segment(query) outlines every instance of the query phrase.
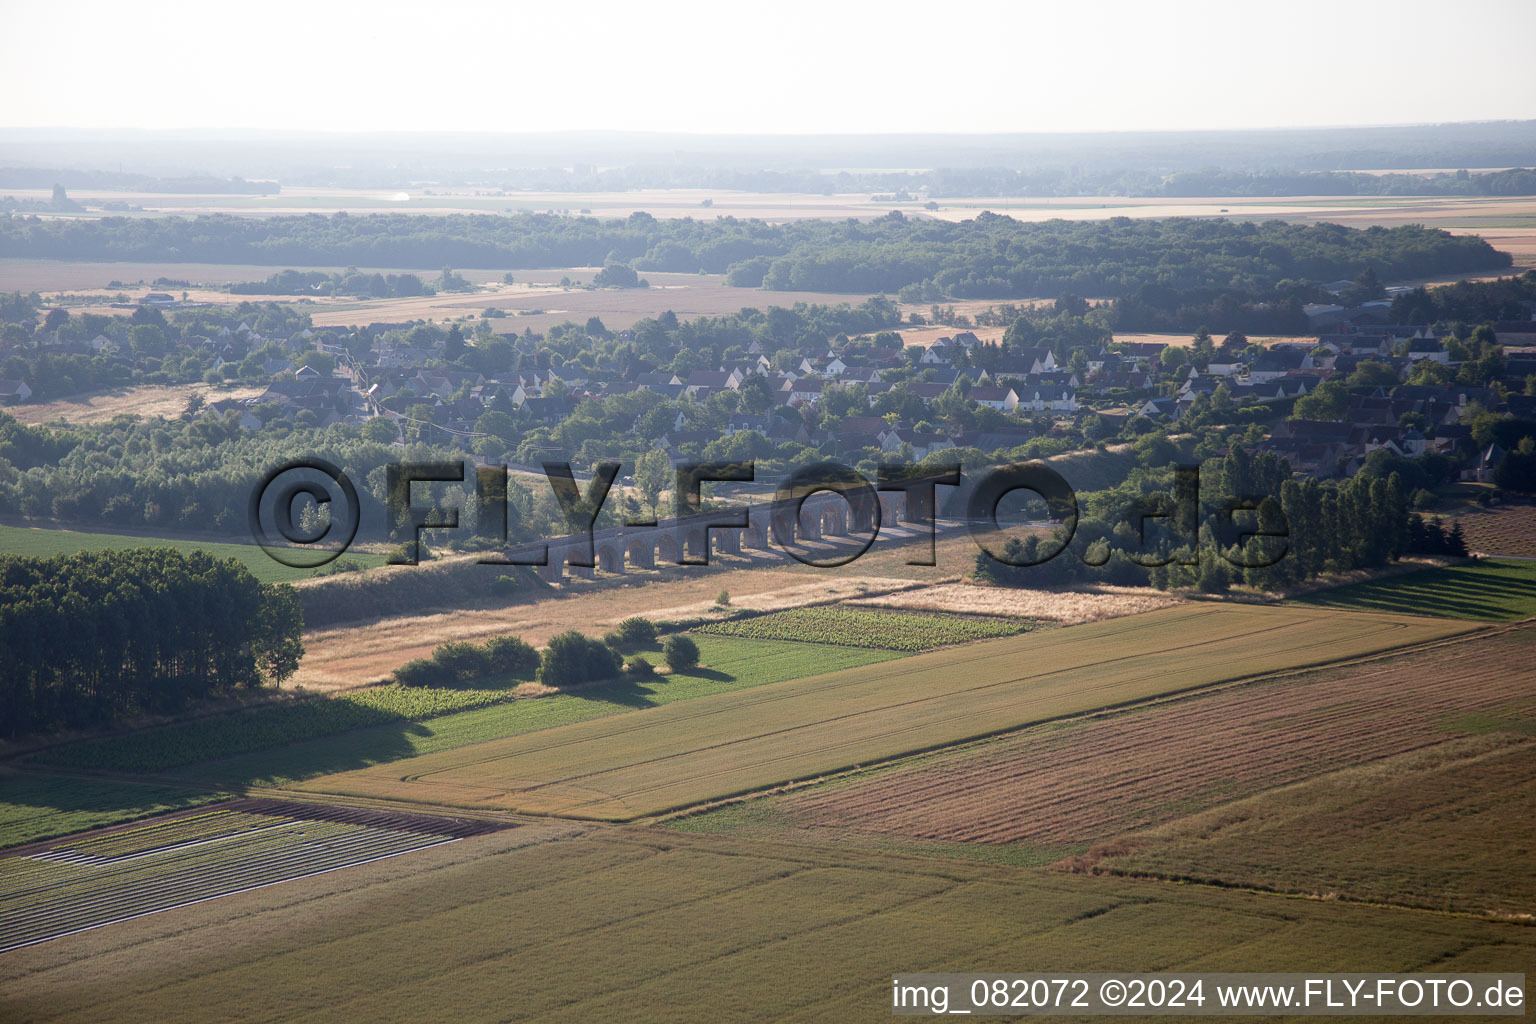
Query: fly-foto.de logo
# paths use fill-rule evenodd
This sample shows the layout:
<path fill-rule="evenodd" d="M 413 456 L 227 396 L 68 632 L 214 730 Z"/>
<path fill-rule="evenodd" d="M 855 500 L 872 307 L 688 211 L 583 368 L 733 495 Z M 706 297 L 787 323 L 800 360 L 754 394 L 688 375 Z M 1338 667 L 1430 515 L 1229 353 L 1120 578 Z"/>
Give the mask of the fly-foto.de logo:
<path fill-rule="evenodd" d="M 1042 462 L 1011 463 L 968 474 L 958 466 L 892 463 L 881 466 L 874 482 L 847 465 L 823 461 L 794 470 L 779 480 L 771 496 L 728 504 L 704 500 L 706 483 L 758 484 L 756 462 L 685 462 L 677 464 L 670 516 L 619 518 L 604 513 L 624 466 L 618 461 L 596 463 L 584 485 L 569 463 L 543 463 L 543 478 L 559 509 L 564 531 L 539 539 L 508 543 L 508 467 L 452 461 L 387 465 L 381 495 L 367 495 L 402 545 L 390 559 L 393 564 L 417 564 L 423 531 L 472 530 L 481 543 L 483 564 L 539 566 L 559 565 L 622 571 L 623 566 L 708 565 L 711 553 L 739 554 L 744 547 L 778 548 L 801 564 L 827 568 L 850 564 L 869 551 L 885 527 L 900 525 L 909 565 L 935 565 L 935 538 L 942 525 L 965 528 L 980 551 L 1003 565 L 1020 568 L 1044 564 L 1069 550 L 1079 522 L 1078 496 L 1060 473 Z M 1240 569 L 1275 565 L 1289 550 L 1289 528 L 1273 497 L 1249 496 L 1202 503 L 1199 466 L 1178 466 L 1169 491 L 1139 494 L 1119 512 L 1121 549 L 1129 560 L 1146 567 L 1197 562 L 1202 522 L 1210 525 L 1219 555 Z M 364 516 L 364 500 L 345 472 L 323 459 L 311 458 L 287 462 L 265 475 L 252 492 L 248 514 L 254 539 L 277 562 L 299 568 L 315 568 L 333 560 L 353 544 Z M 472 527 L 458 506 L 416 500 L 412 494 L 434 485 L 458 485 L 473 501 Z M 1029 525 L 1048 528 L 1046 541 L 1025 547 L 1009 541 L 1016 528 L 1003 522 L 1014 505 L 1033 511 Z M 1099 564 L 1091 553 L 1078 554 L 1089 565 Z"/>

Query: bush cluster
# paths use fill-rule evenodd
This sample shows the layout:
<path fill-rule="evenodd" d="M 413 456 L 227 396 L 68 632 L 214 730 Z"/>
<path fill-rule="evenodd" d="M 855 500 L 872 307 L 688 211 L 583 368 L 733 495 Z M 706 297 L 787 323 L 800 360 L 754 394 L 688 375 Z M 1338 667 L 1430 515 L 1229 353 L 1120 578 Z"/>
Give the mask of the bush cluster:
<path fill-rule="evenodd" d="M 439 646 L 430 658 L 415 659 L 401 666 L 394 673 L 395 681 L 405 686 L 420 687 L 456 687 L 488 676 L 501 675 L 524 679 L 533 679 L 540 665 L 540 655 L 534 648 L 518 637 L 500 636 L 480 645 L 455 640 Z"/>
<path fill-rule="evenodd" d="M 604 635 L 603 642 L 618 651 L 632 650 L 654 644 L 658 636 L 655 624 L 651 620 L 638 616 L 633 616 L 622 621 L 616 629 Z"/>
<path fill-rule="evenodd" d="M 538 671 L 538 681 L 554 687 L 573 686 L 618 677 L 622 664 L 621 656 L 607 645 L 573 630 L 559 634 L 550 640 Z"/>

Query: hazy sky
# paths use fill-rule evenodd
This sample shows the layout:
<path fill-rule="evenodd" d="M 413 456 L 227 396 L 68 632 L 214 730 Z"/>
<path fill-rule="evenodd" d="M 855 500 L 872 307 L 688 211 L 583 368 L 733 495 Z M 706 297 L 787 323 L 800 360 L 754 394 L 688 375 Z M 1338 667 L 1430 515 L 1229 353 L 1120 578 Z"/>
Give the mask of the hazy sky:
<path fill-rule="evenodd" d="M 1536 74 L 1528 52 L 1536 27 L 1536 0 L 1208 2 L 969 0 L 919 4 L 786 0 L 765 3 L 585 1 L 560 3 L 222 2 L 128 4 L 118 0 L 5 0 L 0 39 L 0 126 L 528 131 L 607 129 L 719 132 L 1041 131 L 1229 128 L 1536 118 Z"/>

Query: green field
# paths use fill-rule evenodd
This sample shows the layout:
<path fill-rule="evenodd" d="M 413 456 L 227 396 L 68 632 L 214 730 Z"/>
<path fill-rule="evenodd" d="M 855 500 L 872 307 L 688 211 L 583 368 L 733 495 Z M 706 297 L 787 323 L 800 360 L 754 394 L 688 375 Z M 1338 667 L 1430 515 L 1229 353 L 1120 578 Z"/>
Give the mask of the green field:
<path fill-rule="evenodd" d="M 516 699 L 512 689 L 409 688 L 394 684 L 340 694 L 251 707 L 221 715 L 131 732 L 45 750 L 27 760 L 47 766 L 131 773 L 161 773 L 179 767 L 387 723 L 410 722 L 505 703 Z"/>
<path fill-rule="evenodd" d="M 902 659 L 899 663 L 845 670 L 697 700 L 419 757 L 403 777 L 398 767 L 383 766 L 315 780 L 299 788 L 339 795 L 611 820 L 629 820 L 1038 722 L 1241 677 L 1372 653 L 1455 634 L 1461 627 L 1429 619 L 1346 614 L 1298 608 L 1206 604 L 1183 606 L 1115 620 L 989 641 Z"/>
<path fill-rule="evenodd" d="M 0 846 L 63 835 L 212 799 L 195 795 L 197 787 L 272 786 L 461 747 L 624 712 L 792 679 L 811 673 L 873 664 L 896 656 L 889 652 L 811 644 L 700 636 L 701 668 L 641 682 L 617 682 L 539 698 L 508 700 L 509 691 L 399 691 L 388 701 L 395 688 L 367 689 L 347 698 L 330 698 L 282 707 L 261 706 L 234 714 L 64 746 L 35 756 L 38 762 L 90 770 L 157 771 L 185 781 L 190 790 L 24 774 L 0 775 Z M 400 717 L 406 702 L 461 699 L 494 701 L 477 709 L 413 720 Z M 88 810 L 58 813 L 78 796 Z M 145 792 L 164 802 L 153 805 Z"/>
<path fill-rule="evenodd" d="M 229 795 L 177 786 L 35 774 L 0 769 L 0 847 L 12 846 L 208 803 Z"/>
<path fill-rule="evenodd" d="M 264 582 L 292 582 L 313 577 L 313 570 L 290 568 L 275 561 L 255 544 L 210 542 L 45 528 L 0 525 L 0 553 L 47 557 L 84 551 L 113 550 L 140 547 L 169 547 L 185 553 L 200 549 L 220 558 L 233 558 L 245 564 L 256 578 Z M 338 560 L 366 569 L 384 565 L 384 556 L 351 551 Z"/>
<path fill-rule="evenodd" d="M 1025 620 L 997 618 L 971 618 L 957 615 L 877 611 L 835 607 L 808 607 L 734 619 L 701 627 L 697 632 L 740 637 L 809 641 L 846 646 L 916 652 L 976 640 L 1008 636 L 1027 631 L 1033 624 Z"/>
<path fill-rule="evenodd" d="M 1441 616 L 1482 621 L 1510 621 L 1536 616 L 1536 562 L 1489 559 L 1439 568 L 1432 568 L 1312 593 L 1295 599 L 1294 604 L 1365 611 Z"/>
<path fill-rule="evenodd" d="M 891 973 L 902 970 L 1305 971 L 1525 971 L 1536 955 L 1536 929 L 1473 919 L 1416 915 L 1408 927 L 1404 911 L 1158 883 L 626 829 L 534 825 L 454 842 L 331 875 L 299 880 L 16 950 L 0 958 L 0 1016 L 8 1020 L 171 1024 L 233 1015 L 247 1021 L 592 1021 L 761 1020 L 888 1021 Z"/>

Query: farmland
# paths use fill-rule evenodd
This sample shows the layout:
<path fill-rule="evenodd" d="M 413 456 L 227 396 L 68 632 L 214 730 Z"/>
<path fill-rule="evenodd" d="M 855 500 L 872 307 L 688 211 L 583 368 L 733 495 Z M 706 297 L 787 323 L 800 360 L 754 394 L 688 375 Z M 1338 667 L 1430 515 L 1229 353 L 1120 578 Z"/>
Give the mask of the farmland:
<path fill-rule="evenodd" d="M 1267 897 L 1244 893 L 706 837 L 659 837 L 645 830 L 535 824 L 439 845 L 396 859 L 237 895 L 8 953 L 0 961 L 0 1005 L 7 1020 L 153 1022 L 205 1019 L 212 1007 L 251 1020 L 649 1020 L 758 1018 L 768 1009 L 800 1019 L 886 1020 L 893 964 L 975 965 L 1006 960 L 1027 947 L 1040 970 L 1416 970 L 1522 970 L 1536 952 L 1536 933 L 1510 924 L 1424 916 L 1405 929 L 1401 911 Z"/>
<path fill-rule="evenodd" d="M 1441 524 L 1449 528 L 1451 522 L 1460 523 L 1469 548 L 1474 553 L 1495 556 L 1515 556 L 1528 559 L 1536 558 L 1536 501 L 1507 500 L 1504 504 L 1488 508 L 1470 507 L 1455 513 L 1449 522 L 1443 520 Z"/>
<path fill-rule="evenodd" d="M 1492 559 L 1418 571 L 1314 592 L 1296 599 L 1298 604 L 1327 608 L 1443 616 L 1472 620 L 1505 621 L 1536 616 L 1536 563 Z"/>
<path fill-rule="evenodd" d="M 855 607 L 871 607 L 981 615 L 1006 616 L 1061 623 L 1082 623 L 1151 611 L 1181 603 L 1176 595 L 1147 588 L 1105 587 L 1073 591 L 1037 590 L 981 586 L 968 583 L 948 583 L 852 599 L 849 604 Z"/>
<path fill-rule="evenodd" d="M 56 767 L 153 774 L 189 764 L 386 723 L 414 721 L 494 705 L 517 699 L 513 689 L 408 688 L 394 684 L 337 695 L 256 706 L 213 717 L 196 719 L 51 749 L 32 759 Z"/>
<path fill-rule="evenodd" d="M 948 749 L 674 822 L 678 828 L 774 836 L 789 832 L 827 842 L 858 840 L 868 845 L 983 844 L 1051 861 L 1116 838 L 1231 804 L 1234 809 L 1211 814 L 1266 822 L 1262 793 L 1360 765 L 1460 742 L 1473 730 L 1509 736 L 1532 726 L 1531 687 L 1508 667 L 1536 656 L 1536 628 L 1520 627 L 1346 666 L 1324 668 L 1196 693 L 1174 701 L 1027 729 L 966 747 Z M 1205 830 L 1178 825 L 1192 850 Z M 1288 842 L 1275 842 L 1270 851 L 1289 851 Z M 1256 805 L 1230 803 L 1253 797 Z"/>
<path fill-rule="evenodd" d="M 893 665 L 867 666 L 679 703 L 638 714 L 588 722 L 416 758 L 404 776 L 396 767 L 379 767 L 316 780 L 299 787 L 314 792 L 603 819 L 626 820 L 1044 721 L 1243 677 L 1364 655 L 1466 631 L 1462 625 L 1428 619 L 1247 606 L 1177 607 L 1124 619 L 976 643 L 958 649 L 908 657 Z"/>
<path fill-rule="evenodd" d="M 46 557 L 83 551 L 114 550 L 143 547 L 168 547 L 186 553 L 199 549 L 219 558 L 234 558 L 246 566 L 258 580 L 269 583 L 288 582 L 310 578 L 313 570 L 290 568 L 275 561 L 260 548 L 252 544 L 168 538 L 154 536 L 104 533 L 9 525 L 0 525 L 0 553 Z M 340 559 L 366 569 L 382 565 L 385 557 L 351 550 Z"/>
<path fill-rule="evenodd" d="M 148 913 L 153 913 L 285 880 L 385 858 L 452 840 L 464 830 L 448 825 L 447 830 L 420 827 L 422 819 L 400 820 L 383 815 L 316 809 L 318 816 L 304 816 L 302 805 L 275 805 L 250 801 L 247 810 L 216 810 L 192 817 L 174 818 L 92 840 L 62 843 L 0 862 L 0 952 Z"/>
<path fill-rule="evenodd" d="M 168 418 L 181 416 L 193 396 L 201 396 L 204 401 L 237 400 L 257 397 L 266 389 L 253 387 L 215 387 L 205 384 L 146 385 L 73 396 L 43 403 L 26 404 L 7 408 L 6 412 L 22 423 L 30 425 L 63 422 L 73 425 L 105 424 L 120 415 Z"/>
<path fill-rule="evenodd" d="M 701 633 L 762 639 L 801 640 L 845 646 L 916 652 L 969 641 L 1013 635 L 1028 630 L 1032 624 L 1021 620 L 964 618 L 960 616 L 887 612 L 846 608 L 815 607 L 793 609 L 710 624 L 699 629 Z"/>
<path fill-rule="evenodd" d="M 609 715 L 792 679 L 820 669 L 850 668 L 889 659 L 889 652 L 777 640 L 747 640 L 734 637 L 699 637 L 700 668 L 647 680 L 622 680 L 539 697 L 520 697 L 514 689 L 369 688 L 332 697 L 269 706 L 54 748 L 33 758 L 50 766 L 124 772 L 174 772 L 189 783 L 216 783 L 233 786 L 276 783 L 470 745 Z"/>
<path fill-rule="evenodd" d="M 1326 893 L 1337 898 L 1530 920 L 1536 909 L 1536 826 L 1530 813 L 1536 794 L 1536 742 L 1509 732 L 1457 740 L 1271 791 L 1191 817 L 1116 845 L 1103 856 L 1090 858 L 1092 870 L 1199 881 L 1301 894 Z M 1525 718 L 1527 737 L 1536 722 Z"/>
<path fill-rule="evenodd" d="M 37 774 L 0 768 L 0 848 L 184 809 L 221 799 L 226 795 L 205 787 L 191 788 L 169 784 Z"/>
<path fill-rule="evenodd" d="M 435 646 L 453 640 L 481 642 L 493 636 L 513 634 L 537 645 L 570 628 L 601 634 L 636 612 L 642 599 L 646 615 L 657 621 L 694 621 L 726 613 L 714 604 L 721 589 L 729 590 L 734 610 L 768 611 L 863 593 L 876 594 L 914 584 L 901 578 L 863 575 L 829 580 L 758 565 L 748 568 L 728 568 L 707 572 L 675 571 L 670 575 L 655 574 L 642 583 L 601 579 L 550 592 L 534 602 L 482 608 L 424 608 L 418 598 L 410 610 L 375 621 L 349 623 L 310 630 L 305 637 L 306 653 L 293 683 L 310 690 L 339 690 L 383 679 L 408 659 L 430 655 Z M 300 589 L 328 587 L 353 580 L 342 577 L 303 585 Z M 356 609 L 357 601 L 325 602 Z"/>

